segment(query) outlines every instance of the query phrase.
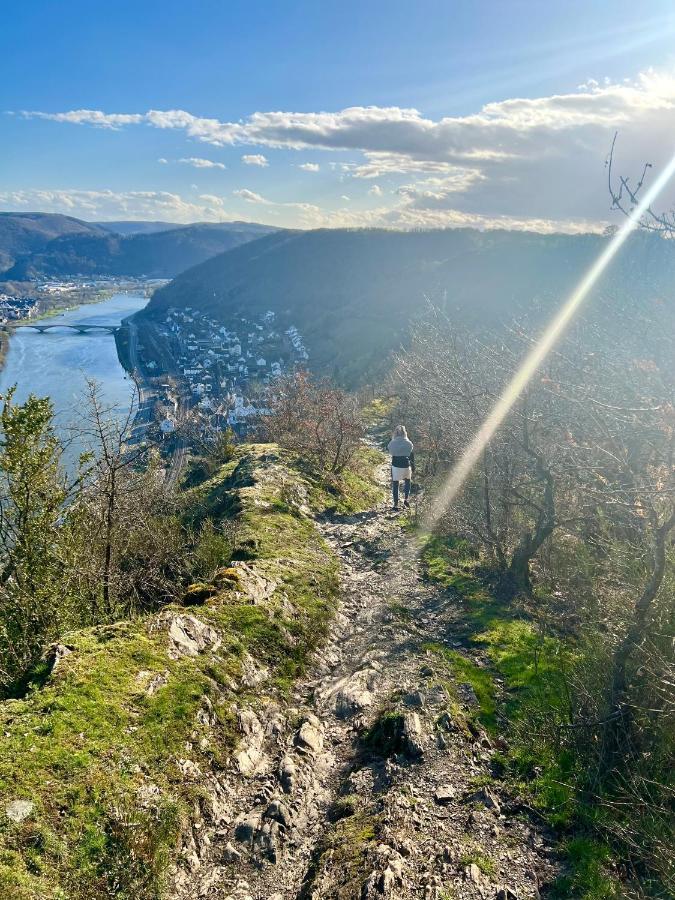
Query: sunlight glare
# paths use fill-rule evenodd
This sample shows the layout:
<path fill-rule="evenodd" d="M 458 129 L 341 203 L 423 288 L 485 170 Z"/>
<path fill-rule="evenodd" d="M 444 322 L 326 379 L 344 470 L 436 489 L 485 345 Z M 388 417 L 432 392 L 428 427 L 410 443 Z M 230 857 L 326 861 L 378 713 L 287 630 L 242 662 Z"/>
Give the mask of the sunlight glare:
<path fill-rule="evenodd" d="M 537 343 L 527 356 L 455 466 L 430 506 L 424 520 L 425 529 L 430 530 L 436 525 L 454 498 L 484 450 L 526 386 L 548 354 L 575 313 L 630 235 L 638 226 L 641 219 L 675 172 L 675 154 L 645 193 L 641 201 L 581 280 L 569 298 L 548 326 Z"/>

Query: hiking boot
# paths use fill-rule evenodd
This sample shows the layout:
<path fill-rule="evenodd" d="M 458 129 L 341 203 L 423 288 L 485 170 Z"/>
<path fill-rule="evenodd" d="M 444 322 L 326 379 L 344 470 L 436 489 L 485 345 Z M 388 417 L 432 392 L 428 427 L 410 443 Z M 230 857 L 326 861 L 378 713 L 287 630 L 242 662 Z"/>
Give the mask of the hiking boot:
<path fill-rule="evenodd" d="M 408 500 L 406 499 L 403 504 L 404 508 L 410 509 L 410 504 Z"/>

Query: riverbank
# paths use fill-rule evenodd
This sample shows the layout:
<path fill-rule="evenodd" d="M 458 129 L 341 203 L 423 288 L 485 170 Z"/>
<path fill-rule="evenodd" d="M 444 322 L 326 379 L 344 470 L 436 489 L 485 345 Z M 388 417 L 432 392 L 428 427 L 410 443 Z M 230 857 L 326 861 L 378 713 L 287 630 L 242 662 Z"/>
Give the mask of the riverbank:
<path fill-rule="evenodd" d="M 105 405 L 119 411 L 120 416 L 126 415 L 132 395 L 132 384 L 127 374 L 112 335 L 102 330 L 84 334 L 58 329 L 42 334 L 30 329 L 17 329 L 9 342 L 2 340 L 5 353 L 4 365 L 0 373 L 0 393 L 17 384 L 16 399 L 21 403 L 31 393 L 41 396 L 49 396 L 53 403 L 60 435 L 67 437 L 72 426 L 78 424 L 86 378 L 93 378 L 100 384 Z M 56 324 L 81 324 L 115 326 L 143 307 L 147 301 L 143 295 L 116 294 L 96 303 L 80 305 L 51 319 Z M 83 449 L 82 442 L 76 442 L 69 454 L 68 464 L 72 463 Z"/>

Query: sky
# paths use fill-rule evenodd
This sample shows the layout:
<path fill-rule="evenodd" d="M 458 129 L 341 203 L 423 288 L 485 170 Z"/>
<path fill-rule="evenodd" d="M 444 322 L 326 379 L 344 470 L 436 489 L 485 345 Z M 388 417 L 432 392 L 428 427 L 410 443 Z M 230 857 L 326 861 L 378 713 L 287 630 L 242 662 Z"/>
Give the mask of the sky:
<path fill-rule="evenodd" d="M 609 198 L 605 160 L 617 131 L 616 171 L 637 181 L 645 163 L 663 167 L 675 151 L 675 2 L 668 0 L 639 4 L 631 0 L 382 0 L 297 0 L 123 0 L 102 4 L 84 0 L 12 0 L 3 6 L 0 69 L 0 210 L 61 212 L 89 220 L 148 219 L 175 222 L 245 220 L 298 228 L 355 226 L 409 228 L 475 226 L 575 232 L 600 229 L 618 220 Z M 675 195 L 661 199 L 665 206 L 675 205 Z"/>

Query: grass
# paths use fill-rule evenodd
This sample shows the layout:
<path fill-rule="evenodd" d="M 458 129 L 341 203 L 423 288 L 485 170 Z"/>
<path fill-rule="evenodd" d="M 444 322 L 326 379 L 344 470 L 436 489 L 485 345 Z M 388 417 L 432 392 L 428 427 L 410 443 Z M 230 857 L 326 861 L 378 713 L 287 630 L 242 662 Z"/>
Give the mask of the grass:
<path fill-rule="evenodd" d="M 245 656 L 268 669 L 271 677 L 257 688 L 257 698 L 287 692 L 325 632 L 336 598 L 338 564 L 310 517 L 324 509 L 296 460 L 266 445 L 243 446 L 215 476 L 186 493 L 186 521 L 191 524 L 237 519 L 233 540 L 222 544 L 223 553 L 254 563 L 258 572 L 278 585 L 269 599 L 254 604 L 240 593 L 236 569 L 224 568 L 203 595 L 202 605 L 171 608 L 210 624 L 223 640 L 218 650 L 176 660 L 169 658 L 167 631 L 152 626 L 155 618 L 147 617 L 69 634 L 62 639 L 74 649 L 54 675 L 22 700 L 0 704 L 0 728 L 4 736 L 0 749 L 0 895 L 20 900 L 91 900 L 109 897 L 157 900 L 163 895 L 165 874 L 200 796 L 200 785 L 181 774 L 180 760 L 189 760 L 205 772 L 225 766 L 239 738 L 233 707 L 251 700 L 238 682 Z M 33 813 L 18 825 L 1 816 L 6 805 L 17 798 L 34 802 Z M 208 699 L 216 721 L 211 725 L 201 724 L 197 715 Z M 158 674 L 167 681 L 149 697 L 146 684 Z M 280 496 L 281 473 L 290 492 Z M 151 800 L 145 803 L 140 799 L 149 788 Z"/>
<path fill-rule="evenodd" d="M 445 588 L 462 606 L 465 640 L 485 652 L 491 667 L 483 669 L 462 653 L 440 644 L 428 647 L 447 662 L 453 681 L 470 683 L 479 701 L 478 719 L 489 730 L 507 734 L 509 751 L 495 754 L 492 763 L 563 836 L 596 813 L 585 804 L 575 787 L 583 780 L 574 756 L 560 747 L 556 727 L 569 721 L 566 675 L 580 651 L 572 643 L 548 632 L 524 610 L 501 602 L 493 586 L 496 580 L 466 542 L 448 536 L 422 536 L 422 560 L 426 577 Z M 611 855 L 606 845 L 584 837 L 565 838 L 562 847 L 569 869 L 556 883 L 553 896 L 573 900 L 607 900 L 621 896 L 611 866 Z"/>
<path fill-rule="evenodd" d="M 461 856 L 459 861 L 462 866 L 467 866 L 474 864 L 478 867 L 483 874 L 490 876 L 495 876 L 497 871 L 494 861 L 479 848 L 472 848 L 466 850 Z"/>

